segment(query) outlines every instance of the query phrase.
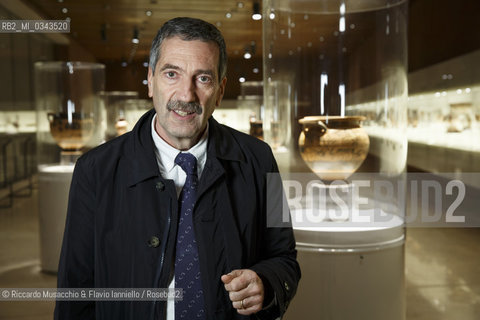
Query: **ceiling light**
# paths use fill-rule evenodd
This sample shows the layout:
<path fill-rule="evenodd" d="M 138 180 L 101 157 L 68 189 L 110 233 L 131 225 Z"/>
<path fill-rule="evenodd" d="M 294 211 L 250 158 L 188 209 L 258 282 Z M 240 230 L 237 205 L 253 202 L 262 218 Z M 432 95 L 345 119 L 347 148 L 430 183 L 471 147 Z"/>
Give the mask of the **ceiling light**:
<path fill-rule="evenodd" d="M 240 77 L 239 80 L 240 83 L 244 83 L 246 81 L 245 77 Z"/>
<path fill-rule="evenodd" d="M 147 68 L 149 65 L 149 63 L 147 62 L 143 62 L 143 67 Z"/>
<path fill-rule="evenodd" d="M 260 7 L 259 2 L 254 2 L 253 5 L 253 10 L 252 19 L 255 20 L 260 20 L 262 19 L 262 15 L 260 13 Z"/>
<path fill-rule="evenodd" d="M 226 13 L 226 18 L 229 19 L 232 17 L 232 14 L 229 12 Z"/>
<path fill-rule="evenodd" d="M 341 16 L 343 17 L 340 17 L 339 22 L 339 31 L 341 32 L 345 32 L 346 27 L 345 26 L 345 17 Z"/>
<path fill-rule="evenodd" d="M 250 59 L 252 56 L 250 52 L 246 51 L 244 54 L 244 58 L 246 59 Z"/>
<path fill-rule="evenodd" d="M 152 16 L 152 11 L 151 10 L 147 10 L 145 13 L 147 17 L 148 15 L 148 17 Z"/>
<path fill-rule="evenodd" d="M 238 2 L 237 5 L 237 7 L 241 9 L 241 8 L 245 7 L 244 6 L 243 2 Z"/>
<path fill-rule="evenodd" d="M 66 14 L 68 11 L 68 9 L 66 8 L 62 8 L 62 13 Z"/>
<path fill-rule="evenodd" d="M 132 43 L 137 44 L 139 43 L 139 38 L 138 33 L 139 35 L 138 29 L 135 27 L 133 31 Z"/>

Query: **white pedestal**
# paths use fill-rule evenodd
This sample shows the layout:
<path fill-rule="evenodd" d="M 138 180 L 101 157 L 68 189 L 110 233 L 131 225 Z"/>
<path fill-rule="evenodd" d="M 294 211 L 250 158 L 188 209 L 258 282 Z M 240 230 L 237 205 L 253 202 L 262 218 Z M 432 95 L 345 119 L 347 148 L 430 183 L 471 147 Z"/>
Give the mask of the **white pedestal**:
<path fill-rule="evenodd" d="M 303 319 L 336 320 L 405 320 L 404 275 L 404 237 L 403 220 L 393 215 L 388 224 L 382 223 L 382 227 L 363 227 L 355 226 L 350 222 L 331 222 L 322 224 L 322 227 L 294 227 L 298 253 L 298 259 L 302 272 L 302 276 L 296 295 L 289 308 L 284 318 L 288 320 Z"/>
<path fill-rule="evenodd" d="M 40 233 L 40 248 L 41 270 L 47 272 L 57 272 L 65 224 L 67 210 L 69 190 L 73 172 L 74 165 L 52 165 L 39 168 L 38 180 L 39 188 L 39 211 Z"/>

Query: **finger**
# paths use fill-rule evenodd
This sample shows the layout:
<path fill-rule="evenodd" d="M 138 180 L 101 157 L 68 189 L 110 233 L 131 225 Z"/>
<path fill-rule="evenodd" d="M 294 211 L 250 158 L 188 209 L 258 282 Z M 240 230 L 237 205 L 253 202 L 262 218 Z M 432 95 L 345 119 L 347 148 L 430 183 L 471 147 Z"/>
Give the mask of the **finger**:
<path fill-rule="evenodd" d="M 249 296 L 247 289 L 242 289 L 244 290 L 236 291 L 230 291 L 229 293 L 229 297 L 232 302 L 239 302 Z"/>
<path fill-rule="evenodd" d="M 237 277 L 241 276 L 244 272 L 246 270 L 242 269 L 234 269 L 236 270 L 232 270 L 229 274 L 236 278 Z"/>
<path fill-rule="evenodd" d="M 229 297 L 232 302 L 236 301 L 240 301 L 248 297 L 259 296 L 262 294 L 262 287 L 257 283 L 249 283 L 246 287 L 238 291 L 229 291 Z"/>
<path fill-rule="evenodd" d="M 261 309 L 261 307 L 256 306 L 246 309 L 237 309 L 237 313 L 243 315 L 248 316 L 256 313 L 260 311 Z"/>
<path fill-rule="evenodd" d="M 224 284 L 228 284 L 229 283 L 235 278 L 241 275 L 242 274 L 242 270 L 234 270 L 229 273 L 221 276 L 221 280 Z"/>
<path fill-rule="evenodd" d="M 222 275 L 221 277 L 221 281 L 225 284 L 226 284 L 230 283 L 233 278 L 234 280 L 234 277 L 229 274 L 225 274 L 227 275 Z"/>
<path fill-rule="evenodd" d="M 248 298 L 244 298 L 246 299 L 243 299 L 236 301 L 233 302 L 232 305 L 235 309 L 240 310 L 246 309 L 250 308 L 250 305 L 248 303 Z"/>
<path fill-rule="evenodd" d="M 241 301 L 243 300 L 237 300 L 239 301 L 234 301 L 232 302 L 232 306 L 236 309 L 244 309 L 244 307 L 242 307 Z"/>
<path fill-rule="evenodd" d="M 242 270 L 235 270 L 233 271 L 226 276 L 228 276 L 232 277 L 229 282 L 225 284 L 225 289 L 230 292 L 232 291 L 236 292 L 241 290 L 248 286 L 248 282 Z"/>
<path fill-rule="evenodd" d="M 237 309 L 247 309 L 254 308 L 258 305 L 262 306 L 262 300 L 260 295 L 255 295 L 257 296 L 250 296 L 240 300 L 232 302 L 232 306 Z"/>
<path fill-rule="evenodd" d="M 234 308 L 236 308 L 238 313 L 244 315 L 249 315 L 257 312 L 261 310 L 263 304 L 259 303 L 258 304 L 259 298 L 260 297 L 249 297 L 241 301 L 233 303 Z"/>

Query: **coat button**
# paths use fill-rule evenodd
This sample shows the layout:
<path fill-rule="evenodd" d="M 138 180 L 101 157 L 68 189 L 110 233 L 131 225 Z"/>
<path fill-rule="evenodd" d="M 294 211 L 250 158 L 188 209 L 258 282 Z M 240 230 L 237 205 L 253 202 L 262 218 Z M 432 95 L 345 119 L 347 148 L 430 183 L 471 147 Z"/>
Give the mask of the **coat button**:
<path fill-rule="evenodd" d="M 157 182 L 155 187 L 156 187 L 157 190 L 162 191 L 165 189 L 165 185 L 162 181 L 158 181 L 160 182 Z"/>
<path fill-rule="evenodd" d="M 149 247 L 151 247 L 155 248 L 159 246 L 160 242 L 158 237 L 154 236 L 152 236 L 148 241 L 147 243 Z"/>
<path fill-rule="evenodd" d="M 288 290 L 289 292 L 289 286 L 287 282 L 284 282 L 284 286 L 287 292 Z"/>

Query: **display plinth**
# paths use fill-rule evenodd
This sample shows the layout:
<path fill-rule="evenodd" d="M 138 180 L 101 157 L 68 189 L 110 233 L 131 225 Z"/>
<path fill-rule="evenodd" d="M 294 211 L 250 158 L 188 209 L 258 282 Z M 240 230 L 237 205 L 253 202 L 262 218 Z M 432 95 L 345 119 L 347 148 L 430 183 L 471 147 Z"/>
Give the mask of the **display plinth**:
<path fill-rule="evenodd" d="M 404 222 L 400 217 L 383 212 L 384 221 L 377 226 L 375 221 L 368 226 L 360 227 L 353 221 L 335 222 L 322 222 L 321 227 L 295 227 L 295 217 L 300 213 L 292 211 L 293 222 L 298 252 L 298 259 L 302 272 L 302 279 L 308 279 L 308 281 L 301 280 L 295 297 L 288 309 L 284 319 L 318 319 L 341 320 L 347 319 L 390 320 L 403 320 L 405 307 L 404 288 Z"/>
<path fill-rule="evenodd" d="M 39 198 L 40 247 L 41 270 L 45 272 L 57 272 L 65 224 L 68 202 L 68 197 L 74 166 L 72 165 L 49 165 L 40 167 L 38 172 Z"/>

